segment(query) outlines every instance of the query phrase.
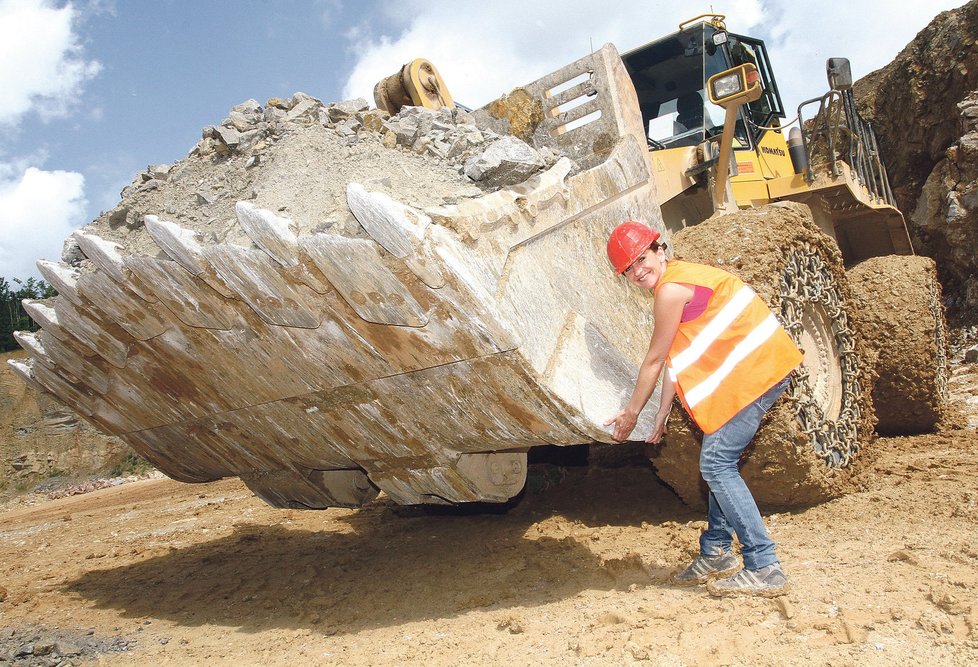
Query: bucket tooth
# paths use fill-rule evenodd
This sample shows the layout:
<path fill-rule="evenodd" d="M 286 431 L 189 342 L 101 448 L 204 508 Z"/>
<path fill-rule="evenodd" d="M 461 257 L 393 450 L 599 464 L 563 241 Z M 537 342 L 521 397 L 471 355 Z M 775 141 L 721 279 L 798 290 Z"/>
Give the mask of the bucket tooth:
<path fill-rule="evenodd" d="M 238 317 L 232 306 L 217 292 L 206 283 L 192 276 L 178 262 L 147 257 L 138 257 L 132 256 L 125 259 L 126 266 L 144 282 L 151 289 L 158 300 L 162 303 L 182 322 L 191 327 L 228 330 Z"/>
<path fill-rule="evenodd" d="M 76 231 L 73 235 L 84 253 L 93 263 L 107 273 L 118 282 L 125 282 L 126 278 L 122 256 L 119 251 L 120 245 L 97 236 Z"/>
<path fill-rule="evenodd" d="M 198 276 L 204 272 L 205 264 L 202 258 L 202 252 L 197 233 L 181 227 L 175 223 L 161 219 L 154 215 L 145 215 L 144 221 L 147 231 L 155 243 L 172 259 L 194 276 Z"/>
<path fill-rule="evenodd" d="M 77 378 L 83 378 L 86 384 L 99 394 L 106 394 L 110 387 L 110 377 L 104 368 L 104 364 L 98 356 L 86 350 L 82 346 L 60 340 L 43 330 L 39 335 L 39 339 L 46 353 L 57 365 L 65 369 Z"/>
<path fill-rule="evenodd" d="M 298 265 L 298 245 L 293 223 L 290 219 L 276 215 L 270 211 L 259 208 L 247 201 L 238 201 L 235 206 L 235 210 L 239 223 L 251 240 L 260 248 L 283 267 L 292 267 Z"/>
<path fill-rule="evenodd" d="M 290 282 L 303 284 L 319 294 L 327 294 L 332 288 L 319 271 L 307 265 L 308 258 L 302 256 L 294 224 L 290 219 L 279 216 L 268 210 L 259 208 L 249 202 L 238 201 L 235 210 L 239 223 L 251 240 L 270 257 L 282 267 L 284 274 Z"/>
<path fill-rule="evenodd" d="M 56 373 L 60 372 L 64 373 L 70 382 L 78 382 L 78 376 L 59 368 L 55 360 L 53 360 L 44 347 L 37 333 L 18 331 L 14 331 L 13 336 L 16 341 L 30 356 L 33 361 L 35 366 L 39 363 L 44 366 L 49 370 Z"/>
<path fill-rule="evenodd" d="M 17 331 L 12 335 L 21 347 L 29 353 L 35 363 L 39 363 L 55 374 L 61 375 L 67 381 L 75 385 L 79 385 L 94 389 L 91 378 L 83 372 L 79 372 L 80 368 L 76 364 L 72 367 L 61 363 L 54 353 L 54 346 L 50 349 L 45 347 L 39 335 L 35 333 Z M 49 338 L 57 342 L 57 338 Z"/>
<path fill-rule="evenodd" d="M 182 266 L 186 271 L 202 280 L 225 298 L 233 298 L 234 293 L 216 273 L 204 257 L 199 234 L 169 221 L 163 220 L 153 215 L 146 215 L 144 220 L 147 230 L 154 241 L 168 256 Z"/>
<path fill-rule="evenodd" d="M 302 246 L 348 304 L 365 321 L 382 324 L 415 327 L 424 327 L 427 323 L 427 318 L 424 310 L 401 280 L 386 266 L 374 242 L 364 239 L 355 239 L 330 235 L 302 236 Z"/>
<path fill-rule="evenodd" d="M 77 305 L 81 305 L 81 300 L 77 293 L 77 284 L 80 272 L 76 269 L 62 263 L 51 262 L 46 260 L 37 260 L 36 265 L 43 277 L 57 292 Z"/>
<path fill-rule="evenodd" d="M 118 368 L 124 368 L 128 357 L 129 347 L 128 335 L 120 329 L 116 332 L 109 331 L 108 325 L 93 318 L 86 312 L 76 308 L 69 301 L 60 299 L 55 303 L 55 310 L 57 317 L 63 328 L 109 363 Z"/>
<path fill-rule="evenodd" d="M 352 182 L 347 186 L 347 203 L 354 216 L 371 237 L 381 245 L 390 254 L 402 260 L 409 269 L 430 288 L 437 289 L 445 285 L 445 278 L 435 257 L 427 251 L 424 242 L 425 232 L 431 224 L 431 219 L 422 212 L 399 202 L 383 193 L 367 191 L 360 183 Z"/>
<path fill-rule="evenodd" d="M 95 398 L 87 391 L 46 366 L 42 364 L 33 366 L 33 373 L 38 383 L 64 403 L 84 417 L 89 418 L 95 413 Z"/>
<path fill-rule="evenodd" d="M 400 203 L 383 193 L 367 191 L 360 183 L 350 182 L 347 188 L 347 203 L 354 216 L 368 234 L 390 253 L 399 258 L 403 258 L 414 252 L 415 245 L 420 242 L 432 220 L 423 213 Z"/>
<path fill-rule="evenodd" d="M 322 321 L 323 313 L 321 297 L 306 286 L 289 280 L 286 273 L 266 252 L 232 245 L 221 245 L 205 248 L 205 255 L 220 276 L 237 295 L 265 321 L 272 325 L 306 328 L 318 328 Z"/>
<path fill-rule="evenodd" d="M 29 299 L 23 299 L 22 305 L 28 316 L 44 330 L 61 339 L 65 339 L 68 335 L 61 326 L 56 309 L 46 303 L 37 300 Z"/>
<path fill-rule="evenodd" d="M 14 359 L 8 359 L 7 363 L 14 372 L 19 377 L 27 384 L 37 391 L 49 393 L 43 386 L 38 383 L 33 373 L 33 364 L 32 360 L 25 361 Z"/>
<path fill-rule="evenodd" d="M 162 334 L 170 325 L 156 314 L 150 304 L 121 284 L 114 281 L 106 273 L 95 271 L 83 274 L 79 279 L 78 284 L 80 294 L 95 306 L 109 319 L 116 323 L 136 340 L 147 340 Z"/>
<path fill-rule="evenodd" d="M 17 343 L 30 354 L 30 356 L 43 362 L 50 362 L 47 356 L 47 353 L 37 333 L 21 331 L 14 331 L 13 336 Z"/>

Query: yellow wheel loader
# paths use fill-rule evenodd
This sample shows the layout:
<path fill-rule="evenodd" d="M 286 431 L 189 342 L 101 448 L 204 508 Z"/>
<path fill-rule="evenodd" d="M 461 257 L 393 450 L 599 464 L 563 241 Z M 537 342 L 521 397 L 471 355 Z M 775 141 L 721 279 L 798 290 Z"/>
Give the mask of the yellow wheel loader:
<path fill-rule="evenodd" d="M 164 472 L 188 483 L 235 475 L 273 506 L 305 508 L 363 505 L 381 491 L 398 504 L 502 503 L 519 494 L 526 480 L 528 452 L 536 446 L 614 443 L 603 423 L 627 402 L 652 329 L 651 300 L 614 277 L 605 257 L 606 236 L 622 220 L 637 219 L 663 231 L 681 257 L 722 265 L 745 279 L 773 308 L 805 351 L 805 361 L 744 460 L 744 472 L 760 504 L 790 507 L 844 493 L 881 414 L 880 430 L 906 431 L 933 427 L 947 393 L 942 314 L 932 263 L 913 257 L 902 218 L 892 203 L 872 134 L 855 115 L 842 62 L 833 63 L 833 90 L 809 104 L 798 135 L 785 138 L 777 122 L 785 116 L 763 42 L 727 32 L 718 15 L 622 55 L 610 44 L 469 114 L 453 114 L 446 86 L 430 63 L 412 62 L 376 88 L 379 111 L 349 110 L 303 98 L 290 107 L 243 108 L 233 119 L 242 129 L 210 128 L 187 159 L 125 193 L 121 205 L 74 235 L 62 262 L 38 262 L 59 296 L 24 304 L 42 331 L 17 336 L 31 360 L 12 365 L 25 380 L 60 399 L 96 426 L 124 440 Z M 442 158 L 493 133 L 514 136 L 555 158 L 520 182 L 481 191 L 446 165 L 437 177 L 439 187 L 456 190 L 436 202 L 397 190 L 444 163 Z M 651 455 L 658 474 L 691 504 L 701 502 L 694 429 L 677 411 L 667 445 Z M 637 436 L 650 430 L 655 398 L 640 417 Z M 222 178 L 212 197 L 199 184 L 217 172 Z M 435 146 L 434 134 L 463 138 L 447 147 Z M 912 326 L 894 325 L 897 310 Z"/>

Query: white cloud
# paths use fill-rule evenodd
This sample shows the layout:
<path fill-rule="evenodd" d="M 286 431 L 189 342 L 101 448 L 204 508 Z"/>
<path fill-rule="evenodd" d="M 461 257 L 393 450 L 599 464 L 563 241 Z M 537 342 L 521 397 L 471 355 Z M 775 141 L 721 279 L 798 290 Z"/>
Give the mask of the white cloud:
<path fill-rule="evenodd" d="M 86 201 L 84 195 L 84 177 L 78 173 L 66 171 L 45 171 L 32 166 L 17 172 L 11 165 L 0 165 L 0 275 L 8 279 L 38 276 L 35 264 L 37 258 L 60 260 L 63 241 L 75 229 L 84 225 Z"/>
<path fill-rule="evenodd" d="M 519 85 L 527 83 L 577 59 L 608 42 L 614 43 L 622 53 L 675 30 L 680 22 L 692 17 L 692 11 L 672 3 L 650 3 L 645 0 L 629 0 L 605 4 L 584 0 L 568 0 L 561 2 L 527 2 L 523 0 L 499 0 L 492 2 L 466 0 L 452 3 L 402 2 L 397 5 L 403 11 L 405 28 L 400 35 L 366 35 L 362 29 L 350 36 L 352 51 L 360 55 L 344 89 L 344 96 L 372 98 L 373 85 L 413 58 L 425 57 L 436 65 L 456 100 L 471 107 L 478 107 Z M 760 0 L 736 0 L 724 4 L 739 17 L 736 28 L 743 30 L 753 26 L 762 16 Z"/>
<path fill-rule="evenodd" d="M 853 77 L 857 79 L 888 64 L 939 13 L 965 4 L 960 0 L 897 1 L 873 0 L 845 3 L 835 0 L 829 4 L 809 3 L 794 3 L 777 11 L 777 18 L 768 26 L 767 45 L 789 116 L 794 116 L 799 102 L 819 96 L 828 90 L 824 64 L 829 57 L 845 57 L 850 60 Z M 811 115 L 814 110 L 808 109 L 805 116 Z"/>
<path fill-rule="evenodd" d="M 0 0 L 0 126 L 13 127 L 28 113 L 36 113 L 44 119 L 65 115 L 76 107 L 82 84 L 98 73 L 101 67 L 97 62 L 85 59 L 73 28 L 78 16 L 72 4 L 56 7 L 50 0 Z M 84 176 L 76 172 L 38 168 L 47 160 L 42 149 L 35 149 L 34 154 L 0 162 L 0 275 L 9 279 L 38 276 L 35 264 L 37 258 L 59 259 L 64 238 L 85 222 Z M 93 12 L 106 11 L 96 3 L 88 9 Z"/>
<path fill-rule="evenodd" d="M 46 0 L 0 0 L 0 92 L 0 124 L 15 124 L 26 113 L 35 111 L 45 118 L 65 115 L 74 105 L 83 83 L 97 74 L 102 69 L 98 62 L 84 59 L 72 26 L 76 16 L 72 4 L 57 8 Z"/>
<path fill-rule="evenodd" d="M 372 98 L 373 84 L 415 57 L 426 57 L 438 67 L 455 99 L 471 107 L 481 106 L 518 85 L 525 84 L 583 56 L 591 49 L 611 41 L 623 52 L 677 30 L 679 22 L 692 18 L 698 11 L 679 4 L 638 0 L 598 3 L 588 0 L 549 2 L 463 0 L 447 3 L 414 0 L 397 4 L 386 17 L 404 26 L 399 35 L 377 35 L 362 26 L 346 35 L 359 59 L 344 88 L 343 96 Z M 849 57 L 856 77 L 887 64 L 938 12 L 964 4 L 959 0 L 869 0 L 862 2 L 835 0 L 807 4 L 780 0 L 735 0 L 712 3 L 716 11 L 725 14 L 729 31 L 765 38 L 782 95 L 789 110 L 794 110 L 799 101 L 820 95 L 828 89 L 823 66 L 829 56 Z"/>

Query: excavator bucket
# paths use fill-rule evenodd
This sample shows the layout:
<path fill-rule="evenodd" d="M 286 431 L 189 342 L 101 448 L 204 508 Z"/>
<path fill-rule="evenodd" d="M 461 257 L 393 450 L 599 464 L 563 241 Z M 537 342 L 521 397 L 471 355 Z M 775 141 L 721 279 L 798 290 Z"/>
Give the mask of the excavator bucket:
<path fill-rule="evenodd" d="M 643 145 L 621 126 L 617 86 L 628 79 L 612 46 L 559 72 L 549 86 L 586 74 L 588 99 L 599 111 L 601 123 L 564 130 L 563 139 L 601 144 L 601 156 L 579 169 L 566 157 L 518 185 L 422 210 L 352 179 L 345 188 L 342 214 L 356 218 L 353 232 L 309 231 L 314 225 L 252 203 L 247 190 L 237 193 L 234 227 L 222 234 L 246 244 L 213 240 L 204 212 L 190 222 L 170 219 L 163 209 L 141 220 L 154 246 L 139 254 L 88 229 L 73 236 L 84 258 L 78 265 L 42 262 L 39 269 L 59 293 L 55 298 L 25 304 L 42 331 L 20 337 L 32 360 L 15 367 L 28 381 L 53 394 L 106 432 L 117 435 L 169 476 L 189 483 L 236 475 L 269 504 L 287 507 L 359 506 L 381 491 L 403 504 L 505 501 L 523 489 L 529 447 L 611 441 L 602 423 L 628 400 L 635 366 L 646 348 L 651 321 L 647 299 L 620 287 L 605 258 L 604 240 L 619 220 L 657 213 Z M 301 164 L 289 172 L 293 191 L 311 192 L 333 166 Z M 284 162 L 294 136 L 268 148 L 262 163 Z M 387 169 L 398 169 L 401 151 L 382 149 L 389 165 L 362 174 L 382 180 Z M 306 131 L 330 134 L 341 149 L 347 140 L 320 124 Z"/>

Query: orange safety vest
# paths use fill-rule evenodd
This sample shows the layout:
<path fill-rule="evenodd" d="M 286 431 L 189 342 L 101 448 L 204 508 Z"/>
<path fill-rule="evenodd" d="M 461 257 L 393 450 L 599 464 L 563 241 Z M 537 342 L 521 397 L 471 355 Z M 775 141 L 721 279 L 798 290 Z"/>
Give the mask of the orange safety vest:
<path fill-rule="evenodd" d="M 667 371 L 686 410 L 705 434 L 712 433 L 790 373 L 803 360 L 803 355 L 768 307 L 753 290 L 734 275 L 715 267 L 671 259 L 655 290 L 656 294 L 666 282 L 710 288 L 713 292 L 705 311 L 693 320 L 681 323 L 668 353 L 666 364 Z"/>

